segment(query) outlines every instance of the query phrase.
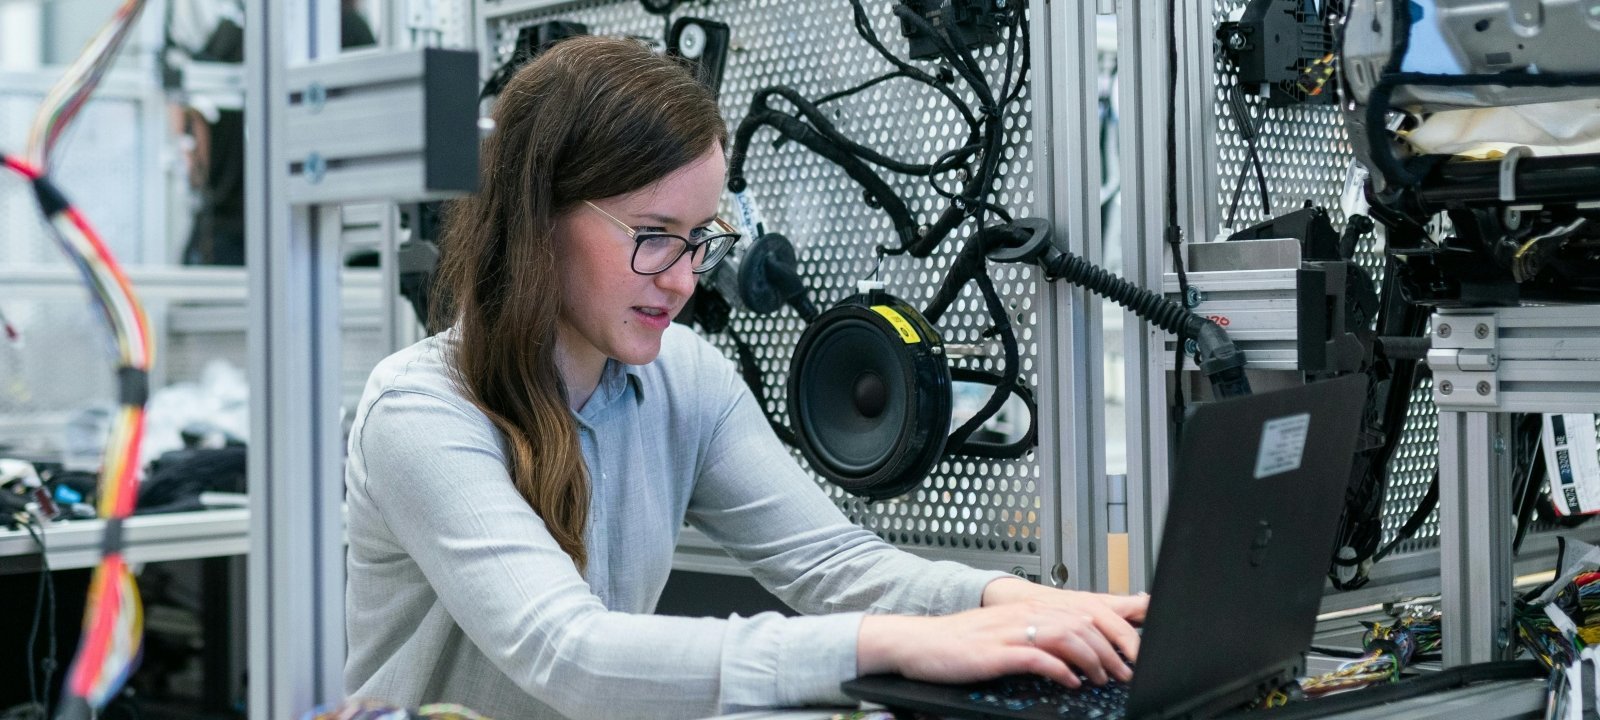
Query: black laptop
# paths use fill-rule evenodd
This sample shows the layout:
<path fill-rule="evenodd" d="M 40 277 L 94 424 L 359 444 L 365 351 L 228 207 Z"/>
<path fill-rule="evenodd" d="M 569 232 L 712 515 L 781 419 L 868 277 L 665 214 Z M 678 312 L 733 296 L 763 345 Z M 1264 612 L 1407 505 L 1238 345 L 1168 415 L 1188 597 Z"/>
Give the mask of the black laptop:
<path fill-rule="evenodd" d="M 1043 678 L 1024 676 L 966 685 L 931 684 L 892 675 L 865 676 L 842 685 L 848 695 L 890 707 L 952 718 L 1000 718 L 1136 720 L 1204 717 L 1237 706 L 1296 679 L 1303 671 L 1303 654 L 1312 640 L 1366 397 L 1366 377 L 1349 376 L 1284 390 L 1196 406 L 1184 426 L 1135 677 L 1130 683 L 1071 690 Z"/>

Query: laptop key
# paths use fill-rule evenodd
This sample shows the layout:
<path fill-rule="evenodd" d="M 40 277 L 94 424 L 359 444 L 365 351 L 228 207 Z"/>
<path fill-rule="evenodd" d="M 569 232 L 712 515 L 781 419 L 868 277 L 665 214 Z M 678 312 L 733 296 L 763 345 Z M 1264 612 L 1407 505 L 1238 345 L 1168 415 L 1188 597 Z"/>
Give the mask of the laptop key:
<path fill-rule="evenodd" d="M 1046 678 L 1031 676 L 1009 676 L 973 686 L 967 697 L 974 705 L 993 709 L 1020 712 L 1037 707 L 1041 710 L 1054 707 L 1056 716 L 1063 718 L 1083 718 L 1087 720 L 1121 720 L 1127 699 L 1127 685 L 1114 681 L 1104 686 L 1094 686 L 1084 679 L 1084 685 L 1077 689 L 1068 688 Z"/>

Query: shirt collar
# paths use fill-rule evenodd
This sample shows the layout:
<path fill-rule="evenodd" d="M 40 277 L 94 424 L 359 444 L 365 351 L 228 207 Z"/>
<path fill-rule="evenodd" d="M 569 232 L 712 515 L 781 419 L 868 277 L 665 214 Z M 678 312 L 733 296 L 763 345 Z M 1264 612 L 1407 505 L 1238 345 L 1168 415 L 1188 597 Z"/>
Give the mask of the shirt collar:
<path fill-rule="evenodd" d="M 641 368 L 608 358 L 595 391 L 578 415 L 580 419 L 587 420 L 595 418 L 615 403 L 627 393 L 631 393 L 635 401 L 643 400 L 643 386 Z"/>

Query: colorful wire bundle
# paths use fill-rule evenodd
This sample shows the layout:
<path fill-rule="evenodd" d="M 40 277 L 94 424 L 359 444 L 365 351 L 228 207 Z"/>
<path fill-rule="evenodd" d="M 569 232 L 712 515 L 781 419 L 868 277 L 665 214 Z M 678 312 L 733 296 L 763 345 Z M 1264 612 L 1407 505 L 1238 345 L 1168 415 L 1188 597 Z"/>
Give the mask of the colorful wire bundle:
<path fill-rule="evenodd" d="M 135 580 L 122 552 L 122 521 L 134 511 L 138 489 L 137 465 L 144 428 L 144 406 L 148 393 L 148 373 L 155 355 L 146 314 L 122 268 L 85 216 L 49 181 L 41 167 L 15 157 L 0 155 L 5 167 L 29 179 L 51 235 L 82 276 L 113 339 L 118 362 L 118 412 L 104 451 L 99 487 L 98 516 L 106 521 L 101 560 L 91 581 L 83 638 L 66 678 L 67 712 L 87 717 L 91 708 L 102 708 L 126 681 L 142 652 L 142 608 Z M 85 69 L 88 86 L 64 92 L 60 106 L 50 111 L 41 143 L 34 151 L 43 158 L 105 68 L 90 62 Z M 131 1 L 117 16 L 129 25 L 144 3 Z M 117 30 L 104 53 L 111 54 L 128 29 Z"/>
<path fill-rule="evenodd" d="M 1520 643 L 1549 669 L 1562 668 L 1577 662 L 1583 649 L 1600 637 L 1600 572 L 1585 572 L 1579 574 L 1545 604 L 1519 601 L 1514 614 L 1514 623 Z"/>
<path fill-rule="evenodd" d="M 155 355 L 147 316 L 124 272 L 91 224 L 46 177 L 55 146 L 113 63 L 147 3 L 143 0 L 126 0 L 47 94 L 30 129 L 26 160 L 1 155 L 5 166 L 29 179 L 52 237 L 80 273 L 113 338 L 118 361 L 118 410 L 104 452 L 99 485 L 98 516 L 106 521 L 101 561 L 92 578 L 84 622 L 85 633 L 67 675 L 65 713 L 86 716 L 101 707 L 123 686 L 142 653 L 143 614 L 137 586 L 122 551 L 122 521 L 133 512 L 138 492 L 137 463 L 143 438 L 145 401 L 148 395 L 148 373 Z"/>
<path fill-rule="evenodd" d="M 126 0 L 112 17 L 90 41 L 84 50 L 46 96 L 30 128 L 26 157 L 32 165 L 47 172 L 49 168 L 50 153 L 59 139 L 115 60 L 117 52 L 126 40 L 146 4 L 146 0 Z"/>
<path fill-rule="evenodd" d="M 1578 576 L 1574 582 L 1577 592 L 1578 610 L 1584 622 L 1578 624 L 1578 635 L 1584 644 L 1594 644 L 1600 641 L 1600 572 L 1590 572 Z"/>
<path fill-rule="evenodd" d="M 1398 681 L 1402 670 L 1421 654 L 1437 652 L 1442 642 L 1438 612 L 1412 613 L 1388 625 L 1370 623 L 1362 641 L 1365 654 L 1344 664 L 1332 672 L 1303 679 L 1300 683 L 1301 690 L 1310 697 L 1359 688 L 1378 683 Z"/>
<path fill-rule="evenodd" d="M 154 354 L 147 317 L 124 272 L 94 229 L 37 168 L 11 157 L 2 155 L 5 166 L 31 180 L 42 212 L 56 242 L 82 274 L 115 341 L 119 362 L 119 409 L 104 451 L 97 514 L 106 521 L 101 561 L 91 581 L 83 639 L 67 676 L 66 693 L 94 708 L 101 708 L 122 685 L 137 662 L 142 648 L 142 611 L 136 583 L 122 553 L 122 520 L 132 514 L 138 491 L 137 465 L 144 427 L 144 403 L 148 393 L 148 373 Z"/>
<path fill-rule="evenodd" d="M 1593 547 L 1576 540 L 1562 538 L 1562 570 L 1555 581 L 1516 600 L 1513 622 L 1519 644 L 1549 670 L 1547 717 L 1564 717 L 1574 702 L 1580 711 L 1588 702 L 1583 699 L 1580 689 L 1585 671 L 1581 665 L 1586 661 L 1594 662 L 1593 653 L 1587 653 L 1588 646 L 1600 639 L 1600 572 L 1596 571 Z M 1580 560 L 1570 564 L 1565 561 L 1568 551 L 1576 554 Z"/>

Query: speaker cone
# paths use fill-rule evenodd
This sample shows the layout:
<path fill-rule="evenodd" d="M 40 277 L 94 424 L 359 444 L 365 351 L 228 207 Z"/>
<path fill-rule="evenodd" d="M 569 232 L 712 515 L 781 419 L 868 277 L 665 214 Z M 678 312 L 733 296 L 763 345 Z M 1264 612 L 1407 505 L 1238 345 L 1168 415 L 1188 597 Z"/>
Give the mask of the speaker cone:
<path fill-rule="evenodd" d="M 949 373 L 938 334 L 913 307 L 884 292 L 848 297 L 808 326 L 796 349 L 789 373 L 789 405 L 799 446 L 814 470 L 851 493 L 876 500 L 903 494 L 918 485 L 942 455 L 950 421 L 951 403 Z"/>

